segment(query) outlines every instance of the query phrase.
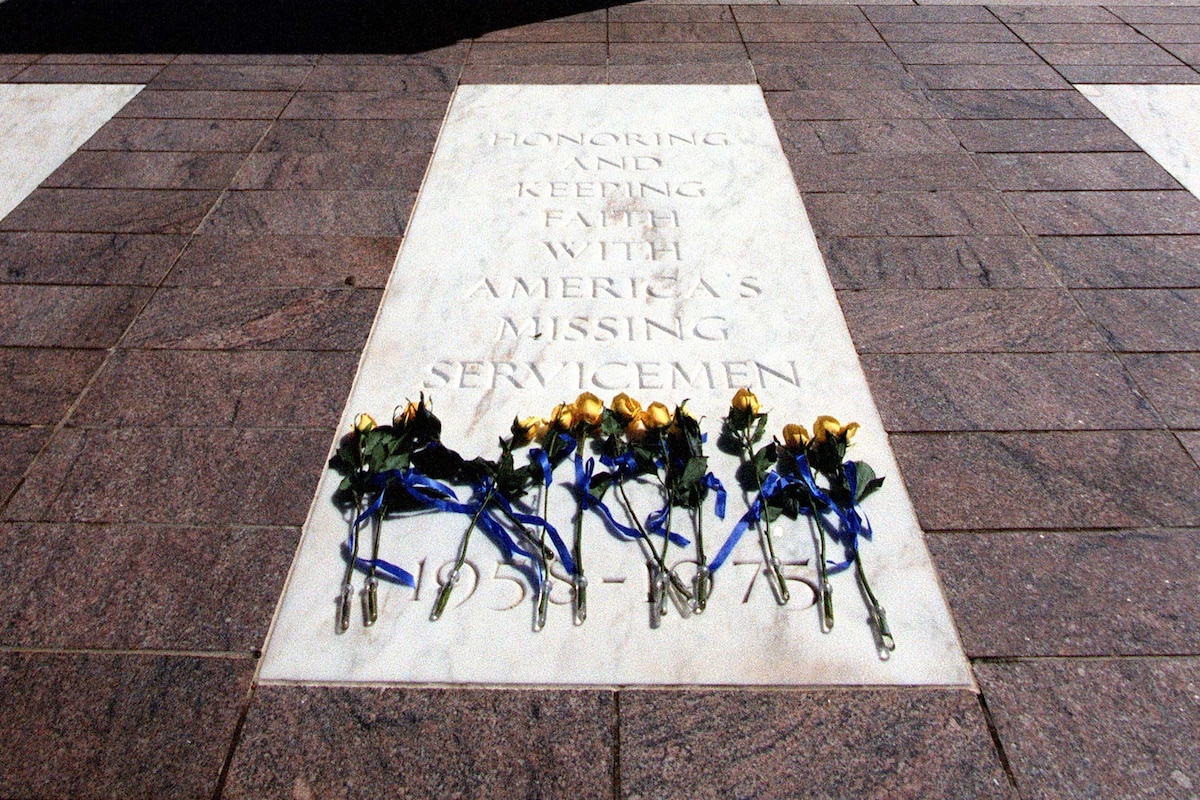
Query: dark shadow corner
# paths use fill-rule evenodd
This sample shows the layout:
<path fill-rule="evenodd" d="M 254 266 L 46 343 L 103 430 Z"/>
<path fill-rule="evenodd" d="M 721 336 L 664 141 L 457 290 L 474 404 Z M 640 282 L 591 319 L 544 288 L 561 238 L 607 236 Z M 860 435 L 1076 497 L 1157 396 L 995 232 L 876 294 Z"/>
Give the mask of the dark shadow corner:
<path fill-rule="evenodd" d="M 65 0 L 8 0 L 0 3 L 0 52 L 19 53 L 413 53 L 433 49 L 492 31 L 608 7 L 615 4 L 601 0 L 426 0 L 418 2 L 391 0 Z"/>

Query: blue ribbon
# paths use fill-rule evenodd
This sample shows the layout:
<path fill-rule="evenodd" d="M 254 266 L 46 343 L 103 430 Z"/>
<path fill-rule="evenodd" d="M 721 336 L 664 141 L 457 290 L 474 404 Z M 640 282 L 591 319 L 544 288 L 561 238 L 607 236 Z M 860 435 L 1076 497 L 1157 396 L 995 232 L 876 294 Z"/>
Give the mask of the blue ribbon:
<path fill-rule="evenodd" d="M 649 532 L 661 536 L 669 536 L 671 542 L 682 547 L 690 546 L 690 540 L 677 533 L 666 531 L 666 520 L 669 515 L 670 503 L 669 499 L 663 507 L 648 515 L 645 528 Z"/>
<path fill-rule="evenodd" d="M 766 476 L 759 494 L 751 504 L 749 509 L 741 518 L 714 559 L 709 565 L 710 571 L 714 572 L 725 562 L 749 527 L 757 523 L 762 517 L 766 509 L 766 503 L 776 494 L 795 482 L 795 479 L 784 478 L 772 469 Z"/>
<path fill-rule="evenodd" d="M 716 505 L 715 510 L 716 516 L 720 519 L 724 519 L 726 512 L 727 493 L 721 482 L 714 474 L 710 472 L 705 475 L 704 479 L 705 485 L 716 493 Z"/>

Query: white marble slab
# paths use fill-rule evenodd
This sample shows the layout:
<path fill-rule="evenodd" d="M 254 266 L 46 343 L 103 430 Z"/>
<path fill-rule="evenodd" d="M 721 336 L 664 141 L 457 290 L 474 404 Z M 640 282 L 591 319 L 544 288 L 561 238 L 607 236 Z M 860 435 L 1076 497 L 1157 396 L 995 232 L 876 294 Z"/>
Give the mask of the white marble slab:
<path fill-rule="evenodd" d="M 445 424 L 445 442 L 466 454 L 495 455 L 495 442 L 515 415 L 543 414 L 586 388 L 607 400 L 620 391 L 673 404 L 689 399 L 714 439 L 735 388 L 750 384 L 772 412 L 772 430 L 825 413 L 863 424 L 853 452 L 889 477 L 885 488 L 865 504 L 878 534 L 862 551 L 899 645 L 890 659 L 880 658 L 851 572 L 834 577 L 837 622 L 832 634 L 821 634 L 811 592 L 797 581 L 791 605 L 780 608 L 762 577 L 763 555 L 755 536 L 747 536 L 720 573 L 707 614 L 686 619 L 673 612 L 657 631 L 649 627 L 646 570 L 637 547 L 614 539 L 589 515 L 584 558 L 590 578 L 588 621 L 573 626 L 565 584 L 557 585 L 547 629 L 534 634 L 530 594 L 484 539 L 472 544 L 473 563 L 442 620 L 430 622 L 435 572 L 454 557 L 466 520 L 444 514 L 386 522 L 383 557 L 424 576 L 419 592 L 388 585 L 377 625 L 335 634 L 335 607 L 343 566 L 338 550 L 348 527 L 330 501 L 338 478 L 328 472 L 318 491 L 261 665 L 263 681 L 615 685 L 737 685 L 900 684 L 971 685 L 971 677 L 913 513 L 762 94 L 757 86 L 463 86 L 457 90 L 342 420 L 343 431 L 361 410 L 387 418 L 395 405 L 425 390 Z M 812 559 L 811 535 L 803 523 L 778 526 L 784 561 Z M 706 514 L 710 558 L 747 505 L 736 492 L 725 524 Z M 556 484 L 554 520 L 568 530 L 574 499 Z M 709 447 L 713 469 L 731 487 L 737 461 Z M 815 577 L 812 565 L 792 567 L 796 577 Z M 610 226 L 594 225 L 606 209 Z"/>
<path fill-rule="evenodd" d="M 138 85 L 64 84 L 0 84 L 0 220 L 6 216 L 47 177 L 141 90 Z"/>
<path fill-rule="evenodd" d="M 1095 84 L 1076 86 L 1083 95 L 1188 190 L 1200 198 L 1200 85 L 1144 85 Z"/>

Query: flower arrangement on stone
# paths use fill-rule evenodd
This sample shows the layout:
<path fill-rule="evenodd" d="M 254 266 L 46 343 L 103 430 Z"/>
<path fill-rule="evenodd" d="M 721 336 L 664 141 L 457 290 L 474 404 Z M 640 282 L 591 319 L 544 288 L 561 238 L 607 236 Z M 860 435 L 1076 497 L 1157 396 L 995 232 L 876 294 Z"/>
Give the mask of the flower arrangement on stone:
<path fill-rule="evenodd" d="M 818 416 L 811 437 L 802 425 L 786 424 L 779 439 L 763 444 L 769 417 L 752 391 L 739 388 L 722 423 L 719 447 L 741 458 L 740 482 L 755 498 L 710 563 L 705 548 L 704 505 L 713 493 L 717 518 L 724 518 L 727 492 L 709 468 L 701 422 L 682 403 L 673 410 L 658 400 L 644 406 L 626 393 L 615 396 L 607 407 L 598 396 L 584 391 L 571 403 L 559 403 L 548 415 L 515 419 L 494 460 L 478 457 L 467 460 L 441 443 L 442 425 L 424 396 L 395 411 L 391 425 L 379 425 L 370 415 L 359 414 L 329 463 L 341 477 L 334 501 L 349 512 L 349 535 L 341 547 L 346 564 L 338 605 L 337 630 L 347 631 L 352 614 L 355 571 L 366 575 L 362 599 L 364 626 L 378 621 L 378 585 L 382 579 L 415 588 L 414 575 L 379 557 L 383 520 L 413 512 L 433 511 L 468 516 L 450 571 L 440 582 L 430 619 L 442 617 L 465 564 L 474 531 L 482 531 L 509 564 L 521 562 L 534 594 L 533 630 L 546 626 L 552 580 L 551 561 L 559 560 L 571 585 L 573 623 L 580 626 L 587 618 L 587 581 L 584 568 L 584 517 L 589 510 L 601 517 L 610 534 L 638 545 L 648 570 L 650 625 L 657 628 L 672 602 L 684 616 L 703 614 L 713 596 L 714 576 L 751 526 L 759 530 L 775 601 L 784 606 L 790 597 L 771 526 L 781 517 L 812 520 L 821 629 L 828 633 L 834 624 L 831 576 L 853 566 L 880 645 L 888 651 L 895 647 L 884 610 L 871 588 L 862 564 L 859 541 L 872 539 L 872 530 L 858 505 L 884 483 L 865 462 L 844 460 L 858 425 Z M 551 489 L 556 470 L 570 458 L 574 463 L 573 540 L 569 549 L 552 523 Z M 638 512 L 627 490 L 632 483 L 651 488 L 659 496 L 654 510 Z M 360 556 L 363 526 L 371 530 L 370 557 Z M 829 539 L 845 550 L 840 563 L 828 559 Z M 672 529 L 682 515 L 688 519 L 691 539 Z M 689 583 L 678 572 L 684 564 L 695 565 Z M 518 467 L 514 453 L 527 446 L 527 462 Z M 456 490 L 469 489 L 470 499 L 460 501 Z M 615 497 L 616 514 L 604 500 Z M 684 557 L 671 560 L 673 545 Z"/>

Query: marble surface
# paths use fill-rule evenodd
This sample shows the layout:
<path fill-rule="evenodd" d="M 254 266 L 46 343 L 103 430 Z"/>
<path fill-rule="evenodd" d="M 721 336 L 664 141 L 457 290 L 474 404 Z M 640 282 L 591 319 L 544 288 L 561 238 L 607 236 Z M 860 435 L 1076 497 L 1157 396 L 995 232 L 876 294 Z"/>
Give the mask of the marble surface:
<path fill-rule="evenodd" d="M 427 515 L 386 521 L 381 556 L 421 576 L 418 591 L 385 584 L 378 623 L 365 629 L 357 609 L 349 631 L 335 634 L 335 609 L 344 565 L 338 554 L 348 523 L 330 501 L 338 478 L 328 471 L 317 492 L 259 670 L 263 682 L 533 685 L 974 685 L 925 545 L 762 95 L 757 86 L 473 86 L 457 89 L 342 419 L 343 432 L 360 411 L 386 419 L 396 405 L 424 390 L 445 425 L 444 441 L 466 455 L 491 455 L 514 415 L 542 414 L 586 388 L 607 400 L 624 390 L 643 401 L 683 402 L 704 419 L 713 471 L 732 488 L 737 461 L 712 445 L 735 388 L 750 384 L 771 413 L 771 431 L 827 413 L 863 425 L 851 453 L 888 477 L 884 489 L 864 503 L 877 535 L 861 548 L 872 584 L 887 610 L 898 649 L 881 659 L 851 571 L 833 577 L 837 623 L 823 635 L 806 581 L 814 581 L 812 536 L 803 522 L 777 526 L 778 546 L 794 580 L 790 605 L 778 607 L 763 577 L 763 551 L 754 534 L 745 537 L 717 578 L 707 613 L 685 619 L 675 608 L 656 630 L 649 626 L 646 568 L 635 545 L 615 540 L 592 515 L 585 519 L 585 560 L 590 580 L 587 623 L 573 626 L 566 584 L 556 580 L 546 630 L 534 633 L 532 596 L 524 579 L 482 536 L 472 541 L 468 568 L 442 619 L 429 622 L 438 576 L 448 570 L 466 524 L 463 516 Z M 713 555 L 747 505 L 735 489 L 724 523 L 706 508 L 707 551 Z M 566 464 L 552 493 L 551 519 L 568 532 L 574 507 Z M 654 508 L 651 495 L 632 498 L 645 513 Z"/>
<path fill-rule="evenodd" d="M 1200 198 L 1200 85 L 1159 85 L 1090 84 L 1075 86 L 1082 94 L 1188 190 Z"/>
<path fill-rule="evenodd" d="M 5 217 L 48 176 L 142 89 L 140 85 L 110 84 L 0 84 L 0 220 Z"/>

